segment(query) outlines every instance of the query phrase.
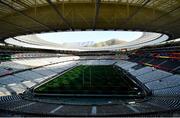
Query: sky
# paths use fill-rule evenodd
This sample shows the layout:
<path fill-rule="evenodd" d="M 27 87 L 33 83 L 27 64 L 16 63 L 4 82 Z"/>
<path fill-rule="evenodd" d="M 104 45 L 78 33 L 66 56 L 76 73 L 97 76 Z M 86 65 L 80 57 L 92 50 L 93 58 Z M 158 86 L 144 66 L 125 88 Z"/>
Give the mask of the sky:
<path fill-rule="evenodd" d="M 37 34 L 38 37 L 47 41 L 48 41 L 61 44 L 64 43 L 81 42 L 93 41 L 95 43 L 112 39 L 118 39 L 123 40 L 128 42 L 136 39 L 142 36 L 142 32 L 138 32 L 122 31 L 76 31 L 74 32 L 59 32 L 47 33 Z"/>

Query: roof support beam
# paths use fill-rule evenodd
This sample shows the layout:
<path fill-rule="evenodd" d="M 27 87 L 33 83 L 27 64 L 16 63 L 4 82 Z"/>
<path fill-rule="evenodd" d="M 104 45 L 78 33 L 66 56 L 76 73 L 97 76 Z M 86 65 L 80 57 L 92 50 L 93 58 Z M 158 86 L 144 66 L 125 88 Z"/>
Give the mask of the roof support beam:
<path fill-rule="evenodd" d="M 132 20 L 133 17 L 137 15 L 140 11 L 142 8 L 143 10 L 143 6 L 144 7 L 152 0 L 146 0 L 137 10 L 126 19 L 127 20 L 120 25 L 128 24 L 130 20 Z"/>
<path fill-rule="evenodd" d="M 32 33 L 34 33 L 29 29 L 21 26 L 7 21 L 0 19 L 0 22 L 3 22 L 9 25 L 11 25 L 23 30 L 28 31 Z"/>
<path fill-rule="evenodd" d="M 95 7 L 95 15 L 93 23 L 93 32 L 96 28 L 97 20 L 98 20 L 99 12 L 100 4 L 101 0 L 96 0 Z"/>
<path fill-rule="evenodd" d="M 137 0 L 135 4 L 137 4 L 141 3 L 141 0 Z"/>
<path fill-rule="evenodd" d="M 156 18 L 150 21 L 149 23 L 152 24 L 157 21 L 161 18 L 166 16 L 172 12 L 176 11 L 176 10 L 180 9 L 180 4 L 179 6 L 167 12 Z"/>
<path fill-rule="evenodd" d="M 24 7 L 26 8 L 31 7 L 29 5 L 19 0 L 12 0 L 12 1 L 17 3 L 18 4 L 19 4 Z"/>
<path fill-rule="evenodd" d="M 6 6 L 20 14 L 35 22 L 47 29 L 49 30 L 53 30 L 47 26 L 46 25 L 42 23 L 30 16 L 29 16 L 22 12 L 18 10 L 12 6 L 6 3 L 1 0 L 0 1 L 0 3 Z"/>
<path fill-rule="evenodd" d="M 154 25 L 153 29 L 166 29 L 177 24 L 179 21 L 180 23 L 180 18 L 174 20 L 161 25 L 155 26 Z"/>
<path fill-rule="evenodd" d="M 46 0 L 49 4 L 54 10 L 58 15 L 61 20 L 63 20 L 63 22 L 67 25 L 70 30 L 74 30 L 70 24 L 64 17 L 62 14 L 52 2 L 51 0 Z"/>
<path fill-rule="evenodd" d="M 129 3 L 131 4 L 135 1 L 133 0 Z"/>
<path fill-rule="evenodd" d="M 147 22 L 146 25 L 143 26 L 144 28 L 152 26 L 153 24 L 162 18 L 177 10 L 180 9 L 180 6 L 177 7 L 163 14 L 156 18 L 151 20 L 152 21 Z M 153 29 L 163 28 L 165 25 L 167 27 L 169 25 L 177 22 L 179 20 L 174 20 L 176 21 L 171 21 L 162 25 L 155 26 L 157 25 L 153 26 Z M 179 18 L 178 17 L 178 19 L 179 19 Z"/>

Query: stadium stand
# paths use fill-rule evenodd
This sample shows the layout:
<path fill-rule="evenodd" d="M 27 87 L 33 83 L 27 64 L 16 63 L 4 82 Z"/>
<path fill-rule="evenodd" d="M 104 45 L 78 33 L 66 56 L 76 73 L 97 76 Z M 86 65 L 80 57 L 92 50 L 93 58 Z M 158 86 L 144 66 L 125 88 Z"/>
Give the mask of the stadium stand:
<path fill-rule="evenodd" d="M 180 42 L 173 40 L 180 37 L 179 17 L 179 13 L 180 4 L 179 0 L 88 0 L 0 0 L 0 24 L 1 28 L 0 35 L 0 116 L 37 116 L 93 116 L 131 116 L 135 117 L 158 116 L 180 116 L 180 54 Z M 56 77 L 64 74 L 81 65 L 110 66 L 122 75 L 123 80 L 130 80 L 137 86 L 131 87 L 128 82 L 123 85 L 137 92 L 135 96 L 122 96 L 97 96 L 97 94 L 92 97 L 83 96 L 79 97 L 75 95 L 70 97 L 60 96 L 53 94 L 50 96 L 46 94 L 42 95 L 35 94 L 35 89 L 43 84 L 52 80 Z M 94 31 L 99 30 L 110 30 L 117 31 L 121 30 L 140 31 L 144 33 L 137 39 L 126 43 L 101 47 L 92 47 L 76 45 L 69 46 L 61 44 L 52 43 L 38 38 L 35 33 L 74 31 L 88 31 L 90 30 Z M 80 81 L 83 83 L 84 76 L 84 71 L 78 70 L 82 75 L 78 82 L 77 89 Z M 91 83 L 91 69 L 89 69 L 89 83 Z M 97 73 L 98 80 L 102 79 L 106 74 L 100 77 Z M 68 86 L 67 81 L 69 77 L 63 82 Z M 109 81 L 105 83 L 101 81 L 105 86 Z M 52 86 L 47 86 L 48 90 Z M 58 85 L 54 82 L 53 86 Z"/>
<path fill-rule="evenodd" d="M 31 116 L 35 115 L 44 116 L 86 116 L 90 115 L 91 116 L 109 116 L 118 115 L 122 116 L 127 114 L 131 116 L 131 114 L 136 116 L 136 115 L 140 114 L 145 116 L 149 113 L 156 113 L 156 115 L 162 111 L 166 110 L 170 110 L 179 108 L 180 103 L 179 99 L 171 98 L 173 96 L 179 96 L 179 84 L 178 79 L 180 78 L 179 75 L 174 75 L 168 72 L 154 68 L 155 67 L 144 66 L 140 68 L 135 69 L 134 67 L 140 65 L 137 63 L 128 61 L 128 60 L 99 60 L 92 59 L 91 56 L 89 61 L 87 56 L 86 59 L 79 60 L 79 64 L 98 65 L 110 65 L 114 64 L 119 67 L 125 70 L 147 86 L 152 92 L 153 96 L 148 98 L 149 99 L 141 102 L 135 101 L 132 102 L 130 101 L 109 100 L 102 104 L 108 104 L 106 105 L 94 105 L 90 103 L 86 104 L 86 102 L 81 105 L 79 105 L 81 102 L 71 102 L 65 99 L 52 100 L 30 97 L 29 96 L 24 98 L 18 97 L 6 98 L 6 96 L 2 97 L 1 96 L 1 100 L 6 102 L 1 102 L 0 105 L 7 106 L 3 109 L 6 111 L 11 111 L 11 113 L 15 112 L 15 114 L 21 113 L 19 114 L 28 114 Z M 67 62 L 63 62 L 45 66 L 35 69 L 29 70 L 5 77 L 2 78 L 2 84 L 8 85 L 7 88 L 4 87 L 4 89 L 11 90 L 10 93 L 8 90 L 7 94 L 12 93 L 13 90 L 16 93 L 21 93 L 35 85 L 36 85 L 37 79 L 42 79 L 41 81 L 44 81 L 42 78 L 52 75 L 52 76 L 62 72 L 68 68 L 70 68 L 77 64 L 78 61 L 69 61 Z M 120 114 L 118 109 L 124 109 Z M 44 108 L 43 111 L 40 111 L 39 107 Z M 16 80 L 13 81 L 14 77 L 17 77 Z M 5 90 L 1 90 L 2 91 L 5 95 Z M 167 98 L 162 96 L 170 96 Z M 17 84 L 11 84 L 15 82 Z M 13 101 L 19 101 L 15 103 Z M 71 114 L 68 112 L 71 111 Z"/>
<path fill-rule="evenodd" d="M 25 114 L 31 116 L 72 116 L 114 116 L 118 115 L 122 116 L 128 114 L 129 116 L 133 115 L 143 114 L 149 116 L 149 114 L 154 113 L 157 115 L 160 113 L 160 115 L 165 114 L 163 111 L 172 110 L 177 110 L 180 106 L 180 100 L 175 97 L 179 97 L 180 84 L 179 81 L 180 77 L 178 73 L 179 71 L 179 59 L 177 59 L 177 55 L 166 55 L 166 57 L 159 55 L 162 52 L 156 52 L 151 50 L 151 52 L 147 51 L 146 48 L 143 48 L 130 53 L 124 60 L 118 58 L 118 56 L 64 56 L 58 57 L 28 58 L 16 58 L 9 61 L 2 61 L 0 67 L 1 71 L 0 84 L 0 95 L 3 97 L 0 97 L 0 106 L 5 106 L 3 109 L 5 114 Z M 128 75 L 133 77 L 139 82 L 149 89 L 152 95 L 150 95 L 146 98 L 136 99 L 130 99 L 126 101 L 108 98 L 100 101 L 97 99 L 87 102 L 88 100 L 84 98 L 79 98 L 79 100 L 76 98 L 67 99 L 62 98 L 48 99 L 46 97 L 42 98 L 35 97 L 31 92 L 34 87 L 38 86 L 43 83 L 50 80 L 55 76 L 77 65 L 112 65 L 116 66 L 125 71 Z M 124 109 L 120 114 L 118 109 Z M 44 108 L 42 111 L 38 108 Z M 97 101 L 96 105 L 93 101 Z M 50 107 L 44 107 L 48 105 Z M 71 114 L 68 112 L 71 111 Z"/>
<path fill-rule="evenodd" d="M 44 58 L 24 59 L 16 59 L 12 61 L 10 61 L 2 62 L 0 66 L 2 68 L 0 80 L 1 91 L 0 91 L 2 96 L 6 95 L 23 93 L 27 88 L 30 88 L 35 85 L 57 74 L 73 66 L 78 62 L 73 62 L 77 57 L 73 56 L 71 57 L 65 57 L 60 58 L 58 57 L 48 58 Z M 72 62 L 68 62 L 71 60 L 72 60 Z M 52 68 L 53 66 L 57 68 Z"/>

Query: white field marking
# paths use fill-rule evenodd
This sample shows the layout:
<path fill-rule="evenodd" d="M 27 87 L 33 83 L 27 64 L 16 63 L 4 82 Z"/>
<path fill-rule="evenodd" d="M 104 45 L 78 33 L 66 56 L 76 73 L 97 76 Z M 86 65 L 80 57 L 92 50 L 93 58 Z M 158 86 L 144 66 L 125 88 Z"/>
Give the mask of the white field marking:
<path fill-rule="evenodd" d="M 139 110 L 135 108 L 130 105 L 125 105 L 136 113 L 137 113 L 141 112 Z"/>
<path fill-rule="evenodd" d="M 50 111 L 50 113 L 55 113 L 55 112 L 63 107 L 63 105 L 60 106 Z"/>
<path fill-rule="evenodd" d="M 91 112 L 92 115 L 96 115 L 97 111 L 97 110 L 96 106 L 93 106 Z"/>
<path fill-rule="evenodd" d="M 11 110 L 14 110 L 26 107 L 30 106 L 36 103 L 37 102 L 33 102 L 23 105 L 12 108 Z"/>

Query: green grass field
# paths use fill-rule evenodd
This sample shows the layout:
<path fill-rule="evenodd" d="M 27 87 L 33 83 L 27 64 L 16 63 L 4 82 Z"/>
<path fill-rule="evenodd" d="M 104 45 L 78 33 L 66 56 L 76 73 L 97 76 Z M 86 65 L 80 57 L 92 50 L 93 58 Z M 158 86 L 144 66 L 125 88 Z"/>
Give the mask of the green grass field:
<path fill-rule="evenodd" d="M 65 73 L 46 83 L 35 89 L 35 93 L 39 93 L 62 94 L 104 94 L 131 95 L 136 95 L 139 91 L 139 89 L 137 90 L 133 88 L 139 88 L 119 70 L 115 67 L 111 66 L 87 66 L 81 65 Z"/>

